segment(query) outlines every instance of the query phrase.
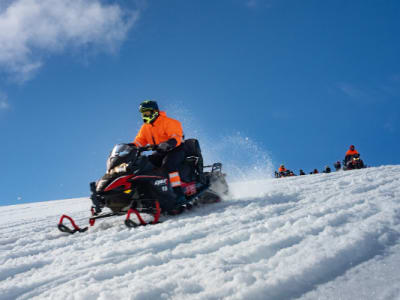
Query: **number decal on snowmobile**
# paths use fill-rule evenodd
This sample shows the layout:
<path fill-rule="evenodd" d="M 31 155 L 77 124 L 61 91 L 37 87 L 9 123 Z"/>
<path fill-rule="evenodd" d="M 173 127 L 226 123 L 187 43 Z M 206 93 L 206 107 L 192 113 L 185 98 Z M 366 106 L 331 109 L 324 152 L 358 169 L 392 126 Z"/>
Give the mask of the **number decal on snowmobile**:
<path fill-rule="evenodd" d="M 159 179 L 161 180 L 156 180 L 154 183 L 155 186 L 162 185 L 166 185 L 167 183 L 167 179 Z"/>

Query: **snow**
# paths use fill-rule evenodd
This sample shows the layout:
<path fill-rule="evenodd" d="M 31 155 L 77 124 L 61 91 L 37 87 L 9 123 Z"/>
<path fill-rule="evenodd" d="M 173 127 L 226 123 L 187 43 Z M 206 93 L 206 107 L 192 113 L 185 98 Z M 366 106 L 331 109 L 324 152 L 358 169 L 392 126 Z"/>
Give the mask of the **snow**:
<path fill-rule="evenodd" d="M 0 299 L 244 299 L 400 299 L 400 271 L 400 166 L 384 166 L 360 170 L 286 178 L 230 183 L 231 195 L 222 202 L 197 208 L 177 216 L 163 219 L 161 224 L 131 229 L 125 227 L 121 218 L 99 220 L 88 232 L 69 235 L 59 232 L 56 225 L 61 214 L 67 213 L 82 225 L 86 225 L 90 202 L 88 198 L 62 200 L 0 207 Z"/>

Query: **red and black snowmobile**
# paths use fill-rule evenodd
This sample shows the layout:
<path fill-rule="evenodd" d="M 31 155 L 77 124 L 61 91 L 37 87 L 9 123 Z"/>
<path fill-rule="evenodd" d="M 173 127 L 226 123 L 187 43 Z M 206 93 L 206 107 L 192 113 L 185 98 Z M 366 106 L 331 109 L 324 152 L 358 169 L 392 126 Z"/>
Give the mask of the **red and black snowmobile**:
<path fill-rule="evenodd" d="M 92 227 L 97 219 L 125 215 L 125 225 L 129 227 L 158 223 L 162 213 L 174 212 L 176 214 L 201 203 L 210 203 L 219 202 L 222 196 L 228 194 L 228 186 L 222 171 L 222 163 L 217 163 L 207 166 L 203 166 L 203 161 L 199 144 L 196 139 L 189 139 L 184 142 L 186 157 L 179 170 L 185 197 L 184 202 L 176 203 L 176 197 L 168 178 L 168 174 L 161 168 L 156 168 L 142 152 L 156 149 L 152 147 L 137 148 L 134 144 L 116 144 L 107 160 L 107 172 L 99 181 L 90 183 L 92 204 L 89 223 Z M 58 226 L 60 231 L 70 233 L 87 231 L 88 227 L 80 228 L 71 217 L 64 215 L 60 219 Z M 64 219 L 68 219 L 72 225 L 72 229 L 63 224 Z M 109 208 L 109 212 L 103 212 L 104 208 Z M 130 216 L 134 216 L 134 221 Z"/>
<path fill-rule="evenodd" d="M 354 154 L 356 155 L 353 155 L 343 162 L 343 170 L 349 170 L 365 168 L 365 166 L 363 160 L 361 159 L 359 154 Z"/>
<path fill-rule="evenodd" d="M 283 171 L 279 172 L 275 171 L 275 178 L 280 178 L 285 177 L 296 176 L 293 171 L 289 170 L 285 170 L 287 171 Z"/>

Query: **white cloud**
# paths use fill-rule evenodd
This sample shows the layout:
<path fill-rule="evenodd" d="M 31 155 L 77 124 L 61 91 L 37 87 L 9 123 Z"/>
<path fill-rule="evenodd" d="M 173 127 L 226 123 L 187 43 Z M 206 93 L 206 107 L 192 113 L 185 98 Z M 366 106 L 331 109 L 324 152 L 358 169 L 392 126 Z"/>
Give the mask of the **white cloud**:
<path fill-rule="evenodd" d="M 100 0 L 7 0 L 7 6 L 3 3 L 0 7 L 0 67 L 22 80 L 28 80 L 43 64 L 45 55 L 56 53 L 62 53 L 68 47 L 80 48 L 98 46 L 101 50 L 112 52 L 117 49 L 138 17 L 138 12 L 126 12 L 119 6 L 102 4 Z"/>
<path fill-rule="evenodd" d="M 5 101 L 7 100 L 0 100 L 0 110 L 3 110 L 8 108 L 9 106 L 7 102 Z"/>
<path fill-rule="evenodd" d="M 251 7 L 253 7 L 257 6 L 257 0 L 247 0 L 246 2 L 246 6 Z"/>
<path fill-rule="evenodd" d="M 345 83 L 339 83 L 338 86 L 339 89 L 348 96 L 352 98 L 360 99 L 364 98 L 368 98 L 368 94 L 363 90 L 351 84 Z"/>
<path fill-rule="evenodd" d="M 0 90 L 0 111 L 5 110 L 9 108 L 9 105 L 7 100 L 7 96 L 3 93 Z"/>

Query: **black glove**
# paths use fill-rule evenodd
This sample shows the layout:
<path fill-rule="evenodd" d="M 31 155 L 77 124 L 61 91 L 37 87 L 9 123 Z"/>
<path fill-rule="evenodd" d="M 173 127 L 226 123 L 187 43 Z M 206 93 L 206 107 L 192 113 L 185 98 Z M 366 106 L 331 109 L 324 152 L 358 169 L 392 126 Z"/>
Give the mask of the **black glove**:
<path fill-rule="evenodd" d="M 171 148 L 170 144 L 166 142 L 162 142 L 164 143 L 160 143 L 158 146 L 158 149 L 164 152 L 169 151 Z"/>

